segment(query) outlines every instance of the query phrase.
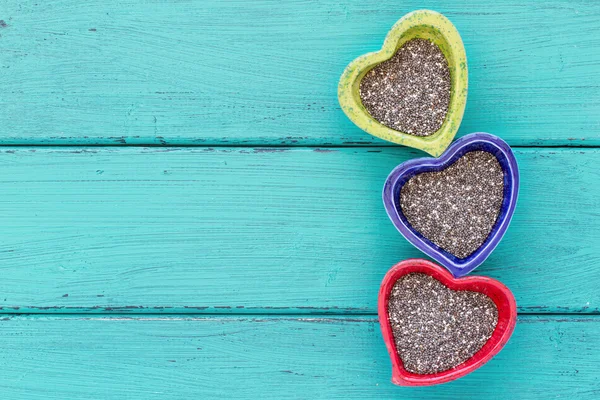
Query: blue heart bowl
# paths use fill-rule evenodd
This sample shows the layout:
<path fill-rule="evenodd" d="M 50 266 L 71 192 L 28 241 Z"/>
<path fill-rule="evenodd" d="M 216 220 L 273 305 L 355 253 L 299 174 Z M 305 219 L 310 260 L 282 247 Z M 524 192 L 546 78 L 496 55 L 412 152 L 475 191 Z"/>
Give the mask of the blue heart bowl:
<path fill-rule="evenodd" d="M 465 136 L 457 140 L 438 158 L 422 158 L 410 160 L 399 165 L 390 174 L 385 183 L 383 191 L 383 200 L 386 211 L 393 224 L 404 237 L 413 245 L 448 269 L 456 278 L 466 275 L 485 261 L 501 240 L 508 227 L 516 206 L 519 187 L 519 173 L 517 163 L 513 153 L 509 145 L 501 139 L 488 133 L 476 132 Z M 413 228 L 409 223 L 403 213 L 400 204 L 400 193 L 403 186 L 411 177 L 426 172 L 434 172 L 443 170 L 451 165 L 466 153 L 477 150 L 486 151 L 496 156 L 504 172 L 504 195 L 499 215 L 489 235 L 482 245 L 473 253 L 466 258 L 460 259 L 436 245 Z"/>

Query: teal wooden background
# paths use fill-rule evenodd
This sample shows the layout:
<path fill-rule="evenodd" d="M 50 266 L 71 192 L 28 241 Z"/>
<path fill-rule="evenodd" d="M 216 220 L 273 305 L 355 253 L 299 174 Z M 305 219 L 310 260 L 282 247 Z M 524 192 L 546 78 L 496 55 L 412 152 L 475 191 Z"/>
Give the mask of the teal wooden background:
<path fill-rule="evenodd" d="M 458 398 L 595 399 L 600 395 L 600 126 L 600 2 L 442 1 L 179 1 L 3 0 L 0 6 L 0 384 L 3 399 L 344 398 L 454 399 Z M 522 191 L 513 222 L 503 242 L 476 273 L 500 279 L 515 292 L 520 314 L 515 334 L 504 350 L 481 369 L 455 382 L 432 388 L 401 388 L 391 385 L 389 363 L 376 320 L 377 287 L 388 268 L 402 259 L 421 256 L 389 224 L 379 197 L 383 181 L 395 164 L 424 154 L 374 139 L 353 126 L 338 108 L 336 83 L 345 65 L 359 54 L 378 49 L 389 27 L 405 12 L 428 7 L 447 14 L 462 34 L 470 64 L 469 98 L 460 134 L 488 130 L 513 144 L 522 174 Z"/>

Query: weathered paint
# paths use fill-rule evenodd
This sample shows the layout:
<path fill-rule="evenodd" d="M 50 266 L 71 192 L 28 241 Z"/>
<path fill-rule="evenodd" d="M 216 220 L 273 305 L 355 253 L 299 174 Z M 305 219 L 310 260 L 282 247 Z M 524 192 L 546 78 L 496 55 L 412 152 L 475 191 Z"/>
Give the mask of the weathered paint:
<path fill-rule="evenodd" d="M 381 189 L 388 173 L 399 163 L 423 153 L 406 148 L 338 148 L 330 153 L 298 148 L 282 152 L 258 152 L 251 148 L 179 148 L 36 148 L 0 148 L 0 190 L 3 214 L 0 236 L 0 312 L 107 312 L 238 313 L 241 305 L 249 313 L 376 313 L 377 290 L 386 270 L 402 259 L 423 256 L 395 230 L 387 217 L 381 199 Z M 600 235 L 598 173 L 599 149 L 515 149 L 522 181 L 519 203 L 510 228 L 490 258 L 477 269 L 477 274 L 492 276 L 512 289 L 522 312 L 598 312 L 600 305 L 599 279 Z"/>
<path fill-rule="evenodd" d="M 402 15 L 420 8 L 430 8 L 446 15 L 461 33 L 469 61 L 469 98 L 458 136 L 476 131 L 487 131 L 502 137 L 511 145 L 554 145 L 587 146 L 600 145 L 600 92 L 597 81 L 600 58 L 600 41 L 596 38 L 600 9 L 600 2 L 556 0 L 539 2 L 471 0 L 467 1 L 328 0 L 313 2 L 294 0 L 277 3 L 276 7 L 269 1 L 245 1 L 191 0 L 175 2 L 124 0 L 119 2 L 80 0 L 1 0 L 0 17 L 8 25 L 0 30 L 0 144 L 215 145 L 392 145 L 365 133 L 346 118 L 337 101 L 337 84 L 344 67 L 359 55 L 378 50 L 388 30 Z"/>
<path fill-rule="evenodd" d="M 338 87 L 338 97 L 341 108 L 351 121 L 365 131 L 384 140 L 422 150 L 436 157 L 442 154 L 456 135 L 461 123 L 467 99 L 468 75 L 467 58 L 462 40 L 454 25 L 442 14 L 429 10 L 416 10 L 402 17 L 389 31 L 380 50 L 360 56 L 348 65 L 341 76 Z M 387 127 L 371 116 L 362 103 L 360 96 L 360 82 L 367 73 L 381 63 L 388 60 L 407 42 L 415 38 L 426 39 L 436 44 L 445 56 L 447 62 L 451 80 L 450 101 L 445 120 L 440 128 L 430 136 L 422 137 L 413 135 Z"/>
<path fill-rule="evenodd" d="M 402 258 L 421 256 L 388 223 L 378 196 L 385 177 L 395 165 L 419 154 L 367 135 L 347 119 L 337 103 L 336 88 L 343 67 L 358 55 L 377 50 L 389 27 L 403 14 L 424 6 L 444 13 L 460 30 L 469 59 L 469 99 L 458 136 L 485 129 L 518 146 L 600 146 L 600 94 L 596 80 L 600 57 L 597 31 L 600 3 L 582 1 L 487 2 L 361 0 L 357 1 L 145 1 L 3 0 L 0 9 L 0 145 L 70 145 L 66 148 L 0 147 L 0 314 L 2 399 L 217 398 L 321 397 L 326 398 L 598 398 L 598 318 L 599 306 L 598 150 L 517 149 L 523 182 L 519 208 L 503 242 L 477 272 L 500 279 L 516 294 L 520 312 L 545 315 L 521 317 L 508 347 L 482 369 L 452 384 L 413 391 L 389 385 L 389 366 L 374 315 L 377 289 L 387 268 Z M 123 148 L 136 145 L 194 146 L 198 148 Z M 75 147 L 101 144 L 112 148 Z"/>
<path fill-rule="evenodd" d="M 564 316 L 520 317 L 515 332 L 503 351 L 477 371 L 456 381 L 439 386 L 422 388 L 403 388 L 392 385 L 390 364 L 375 317 L 363 318 L 330 317 L 326 318 L 260 317 L 173 317 L 155 316 L 133 317 L 116 315 L 111 317 L 103 316 L 12 317 L 0 322 L 2 337 L 2 354 L 0 372 L 3 398 L 14 400 L 41 398 L 49 400 L 78 399 L 203 399 L 244 398 L 279 399 L 284 398 L 367 399 L 534 399 L 562 398 L 573 399 L 596 399 L 600 390 L 598 359 L 600 355 L 600 320 L 598 316 L 574 317 Z"/>

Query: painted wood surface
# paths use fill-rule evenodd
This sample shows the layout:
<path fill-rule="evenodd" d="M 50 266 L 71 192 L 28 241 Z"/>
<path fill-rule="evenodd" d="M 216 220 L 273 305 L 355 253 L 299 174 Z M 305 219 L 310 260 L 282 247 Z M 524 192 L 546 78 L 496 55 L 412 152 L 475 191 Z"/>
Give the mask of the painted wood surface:
<path fill-rule="evenodd" d="M 512 0 L 491 2 L 482 0 L 468 2 L 368 0 L 352 1 L 187 1 L 170 2 L 148 1 L 3 0 L 0 6 L 0 78 L 3 86 L 0 98 L 0 144 L 175 144 L 179 145 L 248 144 L 324 145 L 365 144 L 387 145 L 356 128 L 340 111 L 336 96 L 337 82 L 346 64 L 363 53 L 379 49 L 387 31 L 404 14 L 417 8 L 430 8 L 446 14 L 457 27 L 463 38 L 469 61 L 469 96 L 460 134 L 486 130 L 500 136 L 513 145 L 600 145 L 600 91 L 597 72 L 600 66 L 600 3 L 581 0 L 530 2 Z"/>
<path fill-rule="evenodd" d="M 0 304 L 3 312 L 90 312 L 241 313 L 375 313 L 378 287 L 388 268 L 405 258 L 422 256 L 394 228 L 382 208 L 381 191 L 386 175 L 399 163 L 419 154 L 416 150 L 397 148 L 301 149 L 243 148 L 25 148 L 0 149 L 0 201 L 3 214 L 0 235 Z M 598 312 L 600 305 L 599 278 L 600 241 L 598 149 L 516 149 L 516 156 L 521 170 L 522 188 L 516 214 L 504 240 L 476 273 L 497 278 L 514 291 L 520 312 Z"/>
<path fill-rule="evenodd" d="M 0 388 L 5 399 L 94 399 L 137 398 L 141 399 L 224 398 L 253 398 L 270 399 L 293 398 L 350 399 L 548 399 L 552 398 L 597 399 L 600 394 L 598 363 L 600 356 L 600 321 L 597 316 L 573 317 L 521 317 L 512 339 L 501 353 L 480 369 L 456 382 L 430 388 L 399 388 L 389 383 L 390 365 L 376 318 L 277 318 L 267 317 L 245 318 L 171 318 L 157 317 L 139 318 L 74 316 L 65 318 L 15 317 L 0 321 L 2 336 L 2 354 L 0 358 Z"/>
<path fill-rule="evenodd" d="M 472 399 L 597 399 L 600 395 L 600 267 L 600 171 L 600 86 L 600 3 L 585 1 L 411 1 L 373 0 L 347 1 L 144 1 L 4 0 L 0 2 L 0 395 L 1 399 L 357 398 Z M 425 153 L 395 147 L 358 130 L 343 114 L 336 99 L 337 82 L 345 66 L 358 55 L 379 49 L 387 31 L 405 12 L 426 7 L 446 14 L 462 34 L 469 62 L 469 97 L 459 136 L 474 131 L 490 131 L 515 146 L 523 183 L 514 220 L 499 248 L 475 273 L 497 278 L 514 291 L 521 313 L 514 336 L 503 351 L 483 368 L 460 380 L 440 387 L 412 389 L 391 386 L 390 367 L 375 316 L 378 286 L 387 269 L 401 259 L 422 256 L 397 233 L 384 213 L 380 192 L 386 176 L 396 164 Z M 181 146 L 161 148 L 127 147 L 123 145 Z"/>

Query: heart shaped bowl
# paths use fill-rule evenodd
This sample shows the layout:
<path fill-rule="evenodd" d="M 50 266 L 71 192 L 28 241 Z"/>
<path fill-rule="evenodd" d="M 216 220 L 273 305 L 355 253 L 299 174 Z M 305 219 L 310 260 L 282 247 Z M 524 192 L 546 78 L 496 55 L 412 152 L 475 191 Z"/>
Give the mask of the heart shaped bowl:
<path fill-rule="evenodd" d="M 379 51 L 362 55 L 350 63 L 341 76 L 338 87 L 338 98 L 342 109 L 349 119 L 366 132 L 385 140 L 422 150 L 436 157 L 443 153 L 453 139 L 461 123 L 466 103 L 468 80 L 468 73 L 466 55 L 462 39 L 453 24 L 442 14 L 428 10 L 417 10 L 402 17 L 389 31 L 382 47 Z M 363 105 L 359 93 L 361 79 L 374 67 L 391 58 L 404 43 L 415 38 L 428 39 L 440 48 L 448 63 L 451 79 L 451 94 L 448 112 L 442 126 L 430 136 L 421 137 L 398 131 L 383 125 L 371 116 Z"/>
<path fill-rule="evenodd" d="M 466 275 L 486 260 L 501 240 L 508 227 L 514 212 L 518 196 L 519 184 L 519 173 L 517 163 L 513 153 L 509 145 L 501 139 L 488 133 L 476 132 L 465 136 L 455 141 L 440 158 L 422 158 L 410 160 L 399 165 L 390 174 L 385 182 L 382 196 L 386 211 L 391 221 L 401 234 L 411 243 L 427 255 L 440 263 L 458 277 Z M 504 172 L 504 185 L 503 200 L 499 215 L 489 235 L 482 245 L 468 257 L 461 259 L 439 247 L 413 228 L 407 220 L 402 211 L 400 203 L 400 195 L 402 187 L 411 177 L 421 173 L 439 171 L 448 167 L 469 151 L 483 150 L 493 154 L 498 160 Z"/>
<path fill-rule="evenodd" d="M 383 338 L 392 362 L 392 382 L 397 385 L 404 386 L 428 386 L 448 382 L 461 377 L 479 368 L 499 352 L 508 341 L 515 327 L 517 315 L 516 304 L 514 297 L 509 289 L 501 283 L 491 278 L 479 276 L 473 276 L 462 278 L 456 278 L 443 268 L 429 261 L 422 259 L 408 259 L 393 266 L 384 277 L 380 288 L 378 300 L 378 315 Z M 498 310 L 498 321 L 496 327 L 491 336 L 483 347 L 468 360 L 449 370 L 433 374 L 417 374 L 409 372 L 405 369 L 397 351 L 389 318 L 388 309 L 389 298 L 394 285 L 399 278 L 410 273 L 423 273 L 431 276 L 452 290 L 464 290 L 480 292 L 492 299 Z"/>

